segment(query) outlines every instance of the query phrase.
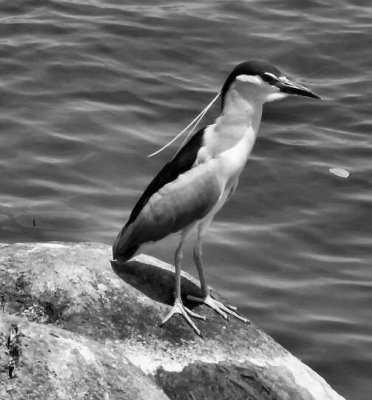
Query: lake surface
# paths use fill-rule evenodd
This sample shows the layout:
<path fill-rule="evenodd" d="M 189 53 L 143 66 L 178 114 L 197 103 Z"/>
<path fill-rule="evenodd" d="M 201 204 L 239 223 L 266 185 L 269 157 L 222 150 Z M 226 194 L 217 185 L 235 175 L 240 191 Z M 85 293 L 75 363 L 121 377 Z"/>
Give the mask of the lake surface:
<path fill-rule="evenodd" d="M 153 158 L 145 158 L 184 128 L 220 89 L 227 75 L 235 64 L 248 59 L 265 59 L 322 95 L 324 101 L 293 97 L 265 106 L 259 138 L 241 178 L 237 193 L 212 223 L 205 246 L 208 281 L 245 315 L 320 374 L 342 395 L 351 400 L 370 400 L 372 388 L 372 106 L 372 5 L 370 1 L 322 0 L 247 1 L 209 0 L 201 2 L 98 0 L 13 0 L 0 5 L 0 127 L 0 241 L 98 241 L 111 244 L 137 199 L 151 178 L 175 152 L 177 144 Z M 170 238 L 142 249 L 171 263 L 177 238 Z M 329 168 L 343 168 L 351 172 L 348 180 L 329 173 Z M 216 106 L 203 123 L 210 123 L 219 111 Z M 196 274 L 189 255 L 184 269 Z"/>

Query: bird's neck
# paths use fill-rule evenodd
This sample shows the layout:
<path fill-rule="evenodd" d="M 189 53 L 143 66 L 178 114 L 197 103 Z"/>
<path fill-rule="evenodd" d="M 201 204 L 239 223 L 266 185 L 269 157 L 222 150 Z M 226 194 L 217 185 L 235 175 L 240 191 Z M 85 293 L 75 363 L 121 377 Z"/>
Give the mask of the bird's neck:
<path fill-rule="evenodd" d="M 247 157 L 252 149 L 256 139 L 262 115 L 262 102 L 257 101 L 254 96 L 250 96 L 249 93 L 245 93 L 239 90 L 231 89 L 225 99 L 223 110 L 213 125 L 208 143 L 212 154 L 219 154 L 235 146 L 243 141 L 246 145 Z"/>
<path fill-rule="evenodd" d="M 262 103 L 254 94 L 250 95 L 239 90 L 232 89 L 226 96 L 223 109 L 220 115 L 216 120 L 216 130 L 223 132 L 232 131 L 238 134 L 238 130 L 242 135 L 248 132 L 256 137 L 260 125 L 262 114 Z"/>

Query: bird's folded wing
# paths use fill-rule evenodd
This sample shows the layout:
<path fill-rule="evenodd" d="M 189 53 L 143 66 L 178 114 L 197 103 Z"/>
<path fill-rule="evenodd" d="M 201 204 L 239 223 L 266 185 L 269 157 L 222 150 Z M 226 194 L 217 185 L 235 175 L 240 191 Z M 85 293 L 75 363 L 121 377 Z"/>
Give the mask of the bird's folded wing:
<path fill-rule="evenodd" d="M 223 190 L 223 185 L 216 173 L 216 165 L 213 159 L 207 162 L 199 165 L 180 175 L 176 180 L 165 185 L 157 192 L 153 194 L 145 206 L 138 215 L 131 227 L 127 226 L 128 232 L 127 240 L 141 244 L 146 242 L 159 240 L 168 235 L 183 229 L 206 216 L 213 208 L 222 194 Z"/>

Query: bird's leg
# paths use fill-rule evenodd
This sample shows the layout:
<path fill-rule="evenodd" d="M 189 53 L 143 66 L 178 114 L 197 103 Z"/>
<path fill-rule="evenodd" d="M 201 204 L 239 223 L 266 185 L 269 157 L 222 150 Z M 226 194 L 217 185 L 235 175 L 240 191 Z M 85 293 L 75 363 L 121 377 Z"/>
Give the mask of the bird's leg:
<path fill-rule="evenodd" d="M 202 238 L 199 233 L 193 254 L 199 277 L 203 297 L 200 298 L 192 296 L 187 296 L 188 299 L 194 301 L 199 302 L 205 304 L 214 310 L 224 318 L 228 320 L 228 315 L 230 315 L 242 321 L 242 322 L 249 323 L 249 320 L 240 316 L 240 315 L 235 312 L 237 309 L 231 306 L 226 306 L 211 296 L 205 278 L 202 263 Z"/>
<path fill-rule="evenodd" d="M 176 314 L 180 314 L 184 317 L 187 322 L 199 336 L 202 336 L 200 331 L 193 322 L 190 317 L 206 320 L 205 317 L 195 313 L 184 306 L 182 302 L 181 295 L 181 265 L 183 257 L 183 241 L 182 239 L 175 253 L 175 301 L 172 309 L 168 315 L 164 319 L 161 323 L 160 326 L 164 325 L 172 316 Z"/>

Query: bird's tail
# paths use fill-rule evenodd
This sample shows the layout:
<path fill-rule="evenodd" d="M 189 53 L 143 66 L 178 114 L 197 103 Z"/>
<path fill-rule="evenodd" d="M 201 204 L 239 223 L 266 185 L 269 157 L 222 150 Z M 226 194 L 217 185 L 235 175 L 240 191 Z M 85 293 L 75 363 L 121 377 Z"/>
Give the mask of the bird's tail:
<path fill-rule="evenodd" d="M 131 225 L 128 226 L 124 226 L 121 230 L 117 236 L 115 241 L 113 245 L 113 260 L 126 261 L 133 257 L 136 252 L 141 245 L 131 240 Z"/>

